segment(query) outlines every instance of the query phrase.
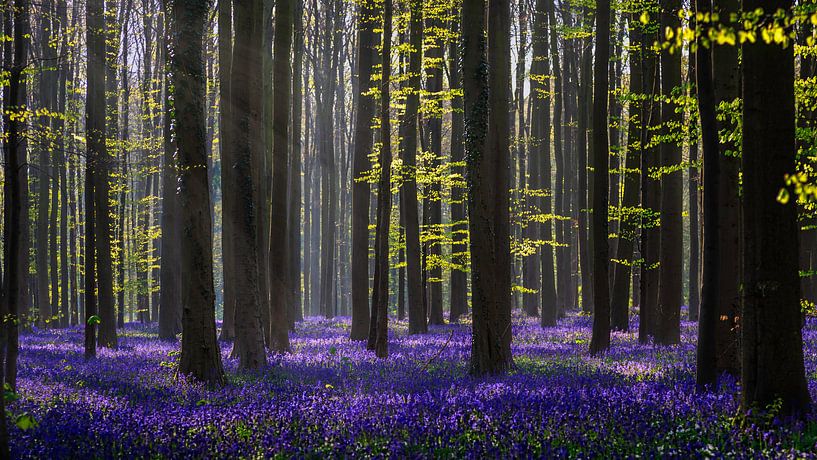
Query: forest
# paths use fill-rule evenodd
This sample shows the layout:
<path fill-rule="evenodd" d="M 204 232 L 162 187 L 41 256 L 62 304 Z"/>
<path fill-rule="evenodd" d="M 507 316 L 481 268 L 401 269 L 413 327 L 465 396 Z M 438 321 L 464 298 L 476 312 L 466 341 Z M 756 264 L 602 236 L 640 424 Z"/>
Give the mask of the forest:
<path fill-rule="evenodd" d="M 817 458 L 817 255 L 817 0 L 0 0 L 0 145 L 2 156 L 0 199 L 0 458 Z"/>

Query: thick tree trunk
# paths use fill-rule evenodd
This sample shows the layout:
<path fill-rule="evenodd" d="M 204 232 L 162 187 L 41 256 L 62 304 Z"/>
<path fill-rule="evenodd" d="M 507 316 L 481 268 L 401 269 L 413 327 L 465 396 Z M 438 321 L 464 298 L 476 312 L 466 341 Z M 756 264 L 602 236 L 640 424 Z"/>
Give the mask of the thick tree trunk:
<path fill-rule="evenodd" d="M 262 326 L 262 304 L 260 296 L 257 242 L 258 222 L 253 190 L 252 157 L 261 153 L 256 150 L 262 145 L 255 137 L 262 135 L 261 122 L 261 69 L 262 65 L 261 44 L 263 24 L 261 0 L 236 0 L 235 11 L 236 34 L 231 79 L 231 100 L 235 125 L 235 135 L 232 161 L 225 166 L 232 169 L 230 176 L 233 182 L 230 186 L 233 196 L 230 201 L 232 207 L 225 210 L 225 219 L 232 219 L 233 235 L 227 235 L 233 242 L 236 274 L 235 281 L 235 340 L 233 353 L 239 360 L 239 367 L 243 369 L 256 369 L 266 365 L 264 334 Z"/>
<path fill-rule="evenodd" d="M 290 59 L 292 44 L 294 0 L 277 0 L 275 10 L 275 22 L 274 55 L 279 57 L 275 60 L 273 71 L 273 163 L 271 231 L 270 244 L 270 270 L 271 274 L 270 293 L 270 337 L 269 348 L 276 352 L 284 352 L 289 350 L 289 324 L 287 319 L 289 294 L 289 264 L 287 248 L 288 231 L 287 198 L 289 146 L 289 123 L 291 112 L 291 82 L 292 76 Z"/>
<path fill-rule="evenodd" d="M 375 102 L 371 95 L 366 94 L 370 89 L 376 41 L 375 25 L 376 8 L 372 0 L 365 0 L 361 3 L 357 21 L 358 45 L 358 90 L 355 96 L 357 111 L 355 127 L 352 184 L 352 246 L 351 250 L 352 290 L 352 326 L 350 336 L 352 340 L 365 340 L 369 332 L 369 275 L 368 271 L 369 245 L 369 203 L 370 187 L 368 181 L 360 179 L 371 166 L 368 157 L 372 149 L 372 120 L 375 110 Z"/>
<path fill-rule="evenodd" d="M 741 254 L 740 235 L 741 204 L 740 199 L 740 165 L 739 146 L 727 136 L 720 139 L 719 165 L 718 240 L 720 261 L 718 266 L 720 273 L 718 277 L 717 324 L 715 336 L 716 367 L 721 372 L 727 372 L 736 376 L 740 374 L 740 343 L 739 338 Z M 712 51 L 715 101 L 715 107 L 725 104 L 734 104 L 740 97 L 740 76 L 739 49 L 734 46 L 713 46 Z M 740 11 L 740 0 L 718 0 L 713 2 L 713 7 L 724 19 Z M 717 129 L 719 133 L 728 133 L 740 128 L 731 123 L 731 116 L 718 121 Z"/>
<path fill-rule="evenodd" d="M 86 41 L 88 48 L 87 74 L 88 78 L 87 86 L 86 123 L 87 153 L 86 159 L 85 198 L 85 240 L 84 269 L 86 281 L 85 286 L 85 359 L 96 357 L 96 333 L 99 320 L 97 313 L 96 281 L 97 275 L 96 263 L 97 259 L 96 252 L 98 246 L 96 242 L 101 226 L 97 224 L 97 217 L 101 210 L 97 208 L 95 195 L 102 192 L 97 187 L 97 177 L 100 166 L 100 157 L 105 154 L 105 112 L 104 108 L 105 76 L 104 72 L 105 58 L 105 29 L 103 0 L 89 0 L 86 5 L 87 36 Z"/>
<path fill-rule="evenodd" d="M 179 372 L 190 375 L 212 387 L 224 385 L 225 379 L 215 328 L 215 295 L 212 266 L 212 238 L 210 193 L 207 170 L 205 100 L 206 80 L 203 43 L 208 7 L 208 0 L 175 0 L 173 4 L 173 44 L 172 77 L 174 81 L 174 109 L 178 151 L 181 226 L 181 293 L 183 330 Z"/>
<path fill-rule="evenodd" d="M 508 92 L 504 91 L 489 91 L 489 88 L 502 88 L 510 78 L 510 10 L 508 0 L 488 0 L 488 41 L 486 50 L 484 35 L 485 7 L 481 1 L 465 0 L 463 6 L 463 83 L 465 102 L 468 194 L 472 267 L 473 331 L 470 369 L 474 375 L 498 374 L 506 372 L 512 365 L 511 345 L 511 277 L 509 191 L 510 167 L 510 133 Z"/>
<path fill-rule="evenodd" d="M 743 192 L 746 202 L 753 204 L 744 209 L 742 221 L 744 257 L 743 284 L 743 315 L 741 319 L 742 361 L 742 401 L 744 409 L 764 409 L 777 402 L 781 404 L 781 415 L 808 412 L 810 403 L 803 362 L 802 317 L 800 310 L 800 292 L 798 266 L 798 233 L 796 199 L 777 200 L 786 174 L 794 173 L 796 164 L 794 73 L 793 43 L 789 42 L 786 47 L 759 41 L 755 44 L 745 44 L 742 49 L 743 75 L 743 139 L 742 146 Z M 743 0 L 743 7 L 747 12 L 763 7 L 770 15 L 779 8 L 789 10 L 793 2 L 789 0 Z"/>

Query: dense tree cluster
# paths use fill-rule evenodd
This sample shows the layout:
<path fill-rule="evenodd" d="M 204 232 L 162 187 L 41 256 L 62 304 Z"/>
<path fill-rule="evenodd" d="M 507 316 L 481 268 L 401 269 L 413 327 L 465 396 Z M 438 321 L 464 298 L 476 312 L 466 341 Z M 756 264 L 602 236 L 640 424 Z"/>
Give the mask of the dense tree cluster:
<path fill-rule="evenodd" d="M 380 359 L 389 356 L 389 318 L 408 319 L 408 334 L 429 334 L 429 326 L 463 322 L 471 327 L 470 373 L 480 376 L 505 373 L 513 367 L 512 311 L 517 307 L 549 329 L 574 308 L 593 318 L 589 354 L 600 355 L 616 346 L 612 331 L 628 332 L 636 317 L 638 341 L 659 347 L 681 344 L 683 319 L 697 322 L 697 384 L 712 388 L 724 372 L 741 379 L 744 409 L 779 404 L 787 414 L 803 414 L 810 405 L 803 361 L 802 323 L 817 301 L 814 169 L 817 112 L 814 108 L 816 3 L 804 0 L 584 1 L 552 0 L 194 0 L 1 1 L 3 90 L 2 284 L 0 341 L 6 383 L 14 389 L 20 330 L 83 327 L 86 359 L 96 359 L 98 347 L 114 349 L 125 322 L 158 323 L 159 338 L 173 342 L 181 335 L 179 371 L 216 388 L 227 383 L 218 341 L 228 341 L 241 371 L 265 369 L 270 354 L 291 352 L 289 333 L 305 316 L 351 316 L 350 340 L 363 341 Z"/>

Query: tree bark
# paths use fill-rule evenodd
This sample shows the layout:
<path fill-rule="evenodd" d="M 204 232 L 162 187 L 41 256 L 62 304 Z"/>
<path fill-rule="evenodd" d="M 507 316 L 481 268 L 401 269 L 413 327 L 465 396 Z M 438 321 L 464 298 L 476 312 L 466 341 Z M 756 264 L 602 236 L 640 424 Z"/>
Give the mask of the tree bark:
<path fill-rule="evenodd" d="M 745 200 L 753 205 L 745 207 L 742 219 L 744 256 L 743 275 L 743 315 L 741 319 L 742 359 L 742 405 L 745 410 L 756 408 L 765 409 L 778 400 L 781 405 L 779 415 L 808 413 L 810 403 L 803 362 L 802 317 L 800 310 L 800 289 L 798 265 L 798 233 L 796 199 L 777 200 L 786 174 L 794 173 L 796 163 L 794 73 L 793 42 L 784 46 L 759 42 L 742 46 L 743 116 L 744 128 L 742 146 L 743 192 Z M 769 16 L 779 9 L 789 10 L 793 5 L 792 0 L 743 0 L 743 9 L 748 12 L 763 7 Z"/>
<path fill-rule="evenodd" d="M 289 123 L 291 112 L 291 56 L 294 11 L 293 0 L 277 0 L 275 10 L 275 24 L 274 53 L 276 57 L 273 69 L 273 162 L 271 231 L 270 248 L 271 293 L 270 298 L 270 350 L 277 352 L 284 352 L 290 349 L 288 332 L 289 268 L 287 245 L 287 186 L 289 150 Z"/>
<path fill-rule="evenodd" d="M 376 229 L 375 240 L 375 259 L 374 286 L 372 300 L 372 319 L 376 321 L 375 327 L 369 329 L 375 333 L 369 336 L 369 349 L 373 350 L 378 358 L 388 357 L 388 341 L 389 233 L 392 203 L 391 196 L 391 164 L 392 160 L 391 141 L 390 108 L 391 49 L 392 21 L 392 0 L 385 0 L 384 4 L 382 36 L 382 70 L 380 98 L 380 135 L 381 141 L 379 157 L 380 173 L 378 183 Z"/>
<path fill-rule="evenodd" d="M 253 174 L 252 169 L 254 155 L 261 155 L 257 150 L 262 146 L 255 137 L 262 135 L 261 104 L 261 42 L 263 26 L 262 5 L 261 0 L 235 0 L 235 14 L 236 34 L 231 79 L 231 101 L 234 111 L 235 132 L 233 156 L 232 161 L 226 166 L 233 169 L 231 173 L 233 197 L 230 202 L 234 206 L 225 210 L 225 219 L 233 219 L 233 234 L 227 236 L 232 238 L 236 273 L 235 282 L 235 341 L 232 354 L 239 358 L 239 367 L 243 369 L 257 369 L 266 365 L 264 334 L 262 326 L 262 305 L 259 286 L 259 266 L 257 246 L 257 210 L 255 206 Z"/>
<path fill-rule="evenodd" d="M 416 176 L 417 131 L 417 120 L 420 102 L 420 79 L 422 60 L 423 29 L 422 4 L 421 0 L 409 0 L 410 16 L 410 44 L 408 85 L 411 90 L 406 96 L 406 106 L 400 128 L 401 134 L 400 151 L 403 157 L 403 185 L 400 193 L 401 213 L 404 217 L 406 243 L 408 315 L 409 319 L 409 334 L 425 333 L 428 331 L 425 302 L 422 283 L 422 272 Z"/>
<path fill-rule="evenodd" d="M 358 46 L 358 90 L 355 96 L 357 111 L 355 129 L 352 183 L 352 246 L 351 250 L 352 264 L 352 326 L 350 336 L 352 340 L 366 340 L 370 329 L 369 316 L 369 275 L 368 271 L 369 245 L 369 203 L 370 187 L 368 181 L 361 179 L 370 166 L 368 156 L 372 150 L 372 120 L 375 110 L 375 102 L 371 95 L 366 94 L 370 89 L 376 41 L 375 25 L 376 9 L 372 0 L 362 0 L 357 20 Z"/>
<path fill-rule="evenodd" d="M 173 0 L 172 41 L 175 50 L 172 61 L 174 86 L 174 109 L 177 138 L 179 173 L 179 191 L 181 222 L 181 292 L 183 329 L 179 372 L 190 375 L 212 387 L 223 386 L 225 379 L 215 328 L 215 294 L 212 265 L 212 237 L 210 193 L 207 168 L 205 100 L 206 83 L 203 43 L 209 0 Z"/>
<path fill-rule="evenodd" d="M 594 180 L 592 197 L 593 213 L 591 228 L 594 237 L 593 260 L 594 306 L 592 336 L 590 347 L 591 353 L 597 354 L 609 348 L 610 344 L 609 252 L 608 237 L 609 154 L 607 113 L 608 109 L 608 88 L 609 80 L 608 69 L 610 42 L 610 0 L 596 0 L 596 28 L 593 107 L 593 156 Z"/>
<path fill-rule="evenodd" d="M 508 91 L 489 91 L 489 88 L 503 88 L 510 78 L 510 10 L 508 0 L 488 0 L 487 51 L 484 38 L 485 6 L 480 0 L 465 0 L 463 4 L 463 85 L 465 98 L 467 170 L 472 278 L 473 325 L 470 370 L 475 375 L 502 374 L 513 365 L 511 350 L 511 274 L 509 198 L 510 163 L 510 132 Z"/>

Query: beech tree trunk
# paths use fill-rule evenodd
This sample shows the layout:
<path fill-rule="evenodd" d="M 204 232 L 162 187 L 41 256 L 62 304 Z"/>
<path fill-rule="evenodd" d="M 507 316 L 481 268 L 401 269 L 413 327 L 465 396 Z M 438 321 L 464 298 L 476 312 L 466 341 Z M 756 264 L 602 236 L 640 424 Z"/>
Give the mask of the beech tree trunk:
<path fill-rule="evenodd" d="M 289 123 L 291 112 L 291 56 L 294 11 L 293 4 L 294 0 L 277 0 L 275 10 L 275 26 L 274 51 L 275 59 L 273 70 L 273 164 L 271 229 L 270 246 L 270 262 L 269 267 L 271 272 L 270 295 L 270 350 L 278 352 L 289 351 L 288 321 L 289 279 L 288 267 L 287 236 L 287 198 L 289 146 Z"/>
<path fill-rule="evenodd" d="M 489 91 L 489 88 L 503 88 L 510 78 L 510 9 L 508 0 L 488 0 L 487 50 L 485 45 L 484 30 L 486 9 L 483 2 L 478 0 L 464 0 L 463 5 L 463 73 L 466 125 L 466 139 L 470 245 L 472 260 L 472 294 L 473 327 L 470 369 L 474 375 L 502 374 L 512 366 L 511 343 L 511 274 L 509 193 L 510 171 L 510 128 L 508 91 Z"/>
<path fill-rule="evenodd" d="M 742 166 L 743 170 L 743 196 L 747 203 L 742 216 L 744 258 L 743 281 L 743 315 L 741 319 L 742 361 L 742 404 L 744 409 L 765 408 L 779 400 L 781 404 L 780 414 L 805 414 L 809 411 L 810 401 L 804 370 L 802 330 L 803 321 L 800 309 L 800 286 L 798 260 L 798 232 L 796 200 L 793 195 L 787 200 L 778 200 L 781 188 L 785 187 L 784 176 L 795 171 L 797 153 L 795 143 L 794 48 L 791 40 L 784 46 L 759 42 L 742 46 L 743 116 Z M 779 9 L 789 10 L 794 2 L 790 0 L 743 0 L 743 9 L 747 11 L 763 8 L 769 16 Z"/>
<path fill-rule="evenodd" d="M 190 375 L 212 387 L 224 385 L 225 379 L 215 328 L 215 292 L 213 283 L 211 208 L 207 166 L 205 100 L 206 82 L 203 42 L 209 0 L 174 0 L 172 26 L 174 52 L 172 61 L 174 89 L 174 111 L 176 127 L 179 170 L 179 199 L 181 219 L 181 292 L 183 329 L 179 372 Z"/>
<path fill-rule="evenodd" d="M 594 180 L 592 197 L 593 213 L 591 228 L 594 237 L 593 260 L 594 306 L 592 336 L 590 347 L 591 353 L 597 354 L 609 348 L 610 344 L 610 313 L 609 268 L 608 221 L 609 167 L 609 153 L 607 121 L 609 76 L 608 67 L 610 44 L 610 0 L 596 0 L 596 28 L 593 109 L 593 156 Z"/>
<path fill-rule="evenodd" d="M 357 108 L 355 127 L 352 184 L 352 227 L 351 231 L 352 309 L 352 324 L 350 336 L 351 340 L 366 340 L 370 329 L 369 318 L 369 275 L 368 271 L 369 245 L 369 205 L 370 187 L 368 181 L 360 179 L 370 167 L 368 156 L 372 150 L 372 120 L 375 110 L 375 102 L 371 95 L 366 94 L 370 89 L 376 42 L 375 19 L 377 12 L 373 0 L 363 0 L 360 5 L 360 11 L 357 18 L 358 50 L 358 90 L 354 97 Z"/>
<path fill-rule="evenodd" d="M 233 219 L 232 234 L 236 274 L 235 281 L 235 340 L 232 354 L 239 358 L 239 367 L 243 369 L 257 369 L 266 365 L 266 358 L 262 314 L 266 314 L 262 307 L 259 276 L 257 242 L 258 220 L 253 191 L 254 187 L 252 167 L 254 155 L 260 155 L 259 149 L 262 143 L 255 138 L 262 135 L 261 104 L 261 69 L 262 65 L 261 44 L 263 27 L 262 0 L 235 0 L 235 16 L 236 32 L 231 79 L 231 98 L 235 128 L 234 148 L 232 162 L 224 166 L 232 168 L 230 189 L 234 194 L 230 202 L 234 207 L 225 210 L 225 219 Z"/>
<path fill-rule="evenodd" d="M 422 59 L 423 25 L 421 0 L 409 0 L 410 16 L 410 45 L 408 86 L 413 89 L 406 97 L 406 106 L 400 129 L 401 133 L 400 149 L 403 161 L 403 185 L 400 193 L 401 205 L 401 212 L 404 217 L 406 243 L 408 315 L 409 319 L 409 335 L 428 332 L 425 302 L 425 297 L 423 293 L 421 256 L 416 175 L 416 158 L 418 143 L 417 122 L 420 100 L 419 90 Z"/>

